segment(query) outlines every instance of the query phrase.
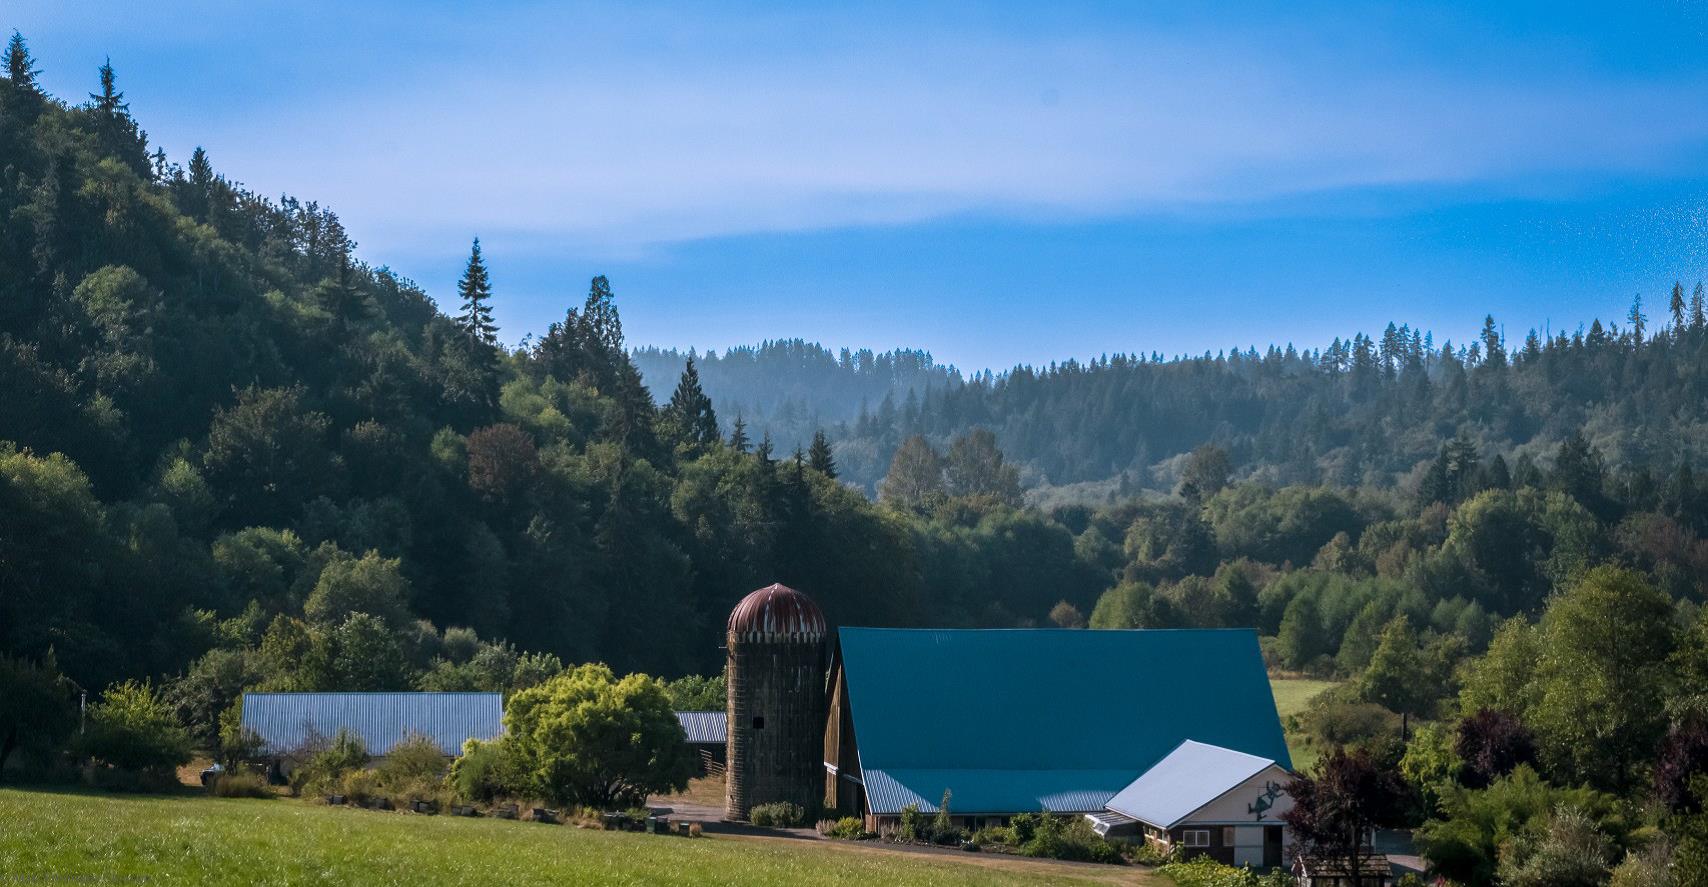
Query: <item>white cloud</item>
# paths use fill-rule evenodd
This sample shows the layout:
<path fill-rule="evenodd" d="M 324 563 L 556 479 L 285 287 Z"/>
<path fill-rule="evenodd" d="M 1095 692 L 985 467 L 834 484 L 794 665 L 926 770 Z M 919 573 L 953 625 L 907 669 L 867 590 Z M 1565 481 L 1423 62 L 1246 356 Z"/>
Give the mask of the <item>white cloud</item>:
<path fill-rule="evenodd" d="M 1640 172 L 1666 166 L 1708 142 L 1703 79 L 1608 77 L 1543 47 L 1505 47 L 1476 67 L 1407 50 L 1403 33 L 1298 27 L 1257 32 L 1180 27 L 1022 30 L 938 21 L 875 21 L 828 13 L 771 13 L 716 19 L 669 10 L 627 11 L 524 7 L 505 14 L 429 11 L 413 18 L 355 12 L 334 19 L 283 5 L 258 16 L 221 18 L 205 7 L 182 13 L 231 45 L 212 53 L 247 54 L 270 78 L 258 91 L 255 71 L 198 84 L 200 114 L 167 122 L 159 134 L 177 151 L 189 139 L 210 144 L 221 167 L 256 185 L 324 198 L 344 214 L 367 246 L 390 251 L 450 232 L 486 231 L 565 250 L 630 250 L 672 241 L 764 231 L 914 222 L 968 211 L 1075 217 L 1244 205 L 1339 188 L 1493 182 L 1585 172 Z"/>

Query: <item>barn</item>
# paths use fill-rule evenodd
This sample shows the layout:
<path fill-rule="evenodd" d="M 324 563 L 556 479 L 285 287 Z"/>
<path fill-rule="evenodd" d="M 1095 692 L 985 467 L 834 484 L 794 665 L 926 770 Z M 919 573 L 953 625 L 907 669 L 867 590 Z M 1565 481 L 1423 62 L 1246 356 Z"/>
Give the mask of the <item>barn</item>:
<path fill-rule="evenodd" d="M 413 734 L 428 737 L 448 758 L 460 754 L 465 739 L 491 740 L 503 732 L 501 694 L 480 692 L 365 692 L 249 693 L 242 695 L 242 727 L 261 739 L 265 753 L 283 773 L 290 770 L 321 744 L 345 730 L 362 739 L 373 759 L 382 759 L 398 743 Z"/>
<path fill-rule="evenodd" d="M 1026 812 L 1108 816 L 1113 825 L 1144 824 L 1187 843 L 1201 836 L 1180 831 L 1181 822 L 1142 804 L 1159 785 L 1178 795 L 1170 803 L 1191 805 L 1190 813 L 1265 774 L 1286 773 L 1291 764 L 1254 630 L 875 629 L 841 628 L 831 649 L 828 681 L 829 709 L 824 742 L 825 803 L 843 815 L 860 816 L 873 831 L 896 820 L 907 805 L 934 814 L 945 794 L 955 823 L 973 829 Z M 1197 757 L 1185 790 L 1160 777 L 1180 766 L 1183 747 Z M 1168 763 L 1149 784 L 1141 778 Z M 1228 837 L 1249 841 L 1250 833 L 1235 832 Z M 1109 808 L 1119 795 L 1125 812 Z"/>

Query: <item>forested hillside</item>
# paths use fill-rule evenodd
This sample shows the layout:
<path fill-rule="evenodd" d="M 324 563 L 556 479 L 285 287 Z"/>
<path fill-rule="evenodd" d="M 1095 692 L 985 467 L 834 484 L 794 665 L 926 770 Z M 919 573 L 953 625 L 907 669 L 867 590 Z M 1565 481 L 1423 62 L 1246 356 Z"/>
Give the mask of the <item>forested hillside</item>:
<path fill-rule="evenodd" d="M 659 398 L 667 397 L 688 359 L 693 358 L 702 383 L 719 415 L 733 422 L 737 418 L 756 439 L 768 433 L 779 448 L 805 447 L 819 429 L 851 423 L 868 411 L 887 416 L 911 401 L 917 409 L 917 399 L 927 391 L 962 381 L 956 369 L 936 363 L 927 351 L 903 350 L 876 353 L 869 349 L 832 351 L 818 344 L 794 339 L 769 341 L 753 347 L 738 347 L 702 354 L 650 347 L 632 349 L 631 356 L 648 387 Z M 868 486 L 873 477 L 861 477 Z"/>
<path fill-rule="evenodd" d="M 917 433 L 940 445 L 976 426 L 992 429 L 1030 487 L 1088 485 L 1100 501 L 1110 494 L 1174 488 L 1184 453 L 1209 442 L 1229 452 L 1237 476 L 1265 482 L 1392 486 L 1411 492 L 1443 439 L 1463 435 L 1486 453 L 1538 459 L 1579 430 L 1613 462 L 1664 472 L 1708 450 L 1708 433 L 1696 412 L 1708 390 L 1708 347 L 1703 288 L 1678 285 L 1652 321 L 1635 305 L 1623 328 L 1593 320 L 1587 328 L 1546 338 L 1532 330 L 1520 346 L 1507 342 L 1490 316 L 1477 342 L 1436 345 L 1428 333 L 1393 323 L 1377 338 L 1357 332 L 1322 349 L 1300 351 L 1290 345 L 1166 359 L 1161 354 L 1117 355 L 963 378 L 952 370 L 907 378 L 866 370 L 860 360 L 833 362 L 825 349 L 793 342 L 729 352 L 716 374 L 702 368 L 707 390 L 719 405 L 768 404 L 749 410 L 750 425 L 792 440 L 811 434 L 813 423 L 828 427 L 847 480 L 874 492 L 900 442 Z M 681 370 L 682 354 L 648 351 L 643 362 L 654 376 Z M 790 380 L 783 412 L 765 400 L 779 380 Z"/>
<path fill-rule="evenodd" d="M 880 507 L 838 481 L 828 448 L 796 453 L 739 434 L 733 417 L 717 416 L 690 372 L 658 407 L 627 354 L 611 283 L 568 282 L 565 318 L 514 354 L 496 347 L 491 291 L 477 243 L 461 286 L 443 312 L 414 284 L 361 259 L 334 212 L 318 202 L 259 196 L 218 172 L 200 149 L 182 165 L 149 147 L 110 67 L 91 77 L 94 98 L 76 106 L 42 94 L 25 42 L 13 39 L 0 92 L 0 551 L 0 652 L 38 660 L 52 652 L 63 671 L 92 689 L 121 677 L 183 674 L 218 690 L 201 711 L 245 687 L 349 689 L 510 684 L 523 651 L 669 675 L 716 669 L 723 617 L 744 592 L 778 580 L 810 589 L 834 620 L 878 625 L 1038 619 L 1064 594 L 1088 605 L 1105 581 L 1073 560 L 1071 534 L 1039 513 L 1003 511 L 989 528 L 951 527 Z M 893 379 L 935 371 L 920 354 L 850 358 Z M 1053 545 L 1034 567 L 1016 569 L 1005 533 L 1043 533 Z"/>

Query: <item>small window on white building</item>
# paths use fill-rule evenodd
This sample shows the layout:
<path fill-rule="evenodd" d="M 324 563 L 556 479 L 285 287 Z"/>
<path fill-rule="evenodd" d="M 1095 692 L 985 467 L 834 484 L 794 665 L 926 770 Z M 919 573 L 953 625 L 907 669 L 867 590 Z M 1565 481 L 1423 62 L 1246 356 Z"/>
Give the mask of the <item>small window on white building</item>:
<path fill-rule="evenodd" d="M 1236 846 L 1236 842 L 1235 837 L 1236 831 L 1235 827 L 1229 826 L 1225 826 L 1222 830 L 1222 845 L 1225 847 L 1231 847 Z"/>
<path fill-rule="evenodd" d="M 1206 848 L 1210 846 L 1210 831 L 1206 829 L 1188 829 L 1183 831 L 1182 840 L 1183 846 L 1187 848 Z"/>

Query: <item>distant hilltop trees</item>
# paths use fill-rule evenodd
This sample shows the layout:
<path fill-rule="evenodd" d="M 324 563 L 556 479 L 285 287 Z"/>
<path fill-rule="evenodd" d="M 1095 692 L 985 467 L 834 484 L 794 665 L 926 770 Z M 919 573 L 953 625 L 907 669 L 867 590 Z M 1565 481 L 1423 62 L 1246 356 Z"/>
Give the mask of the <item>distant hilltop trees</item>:
<path fill-rule="evenodd" d="M 1080 485 L 1079 499 L 1176 489 L 1193 450 L 1211 443 L 1227 455 L 1232 478 L 1269 482 L 1415 487 L 1440 480 L 1425 475 L 1443 439 L 1456 439 L 1509 466 L 1520 457 L 1540 458 L 1576 433 L 1593 443 L 1611 464 L 1665 471 L 1708 448 L 1693 419 L 1703 405 L 1708 348 L 1703 285 L 1672 291 L 1664 324 L 1654 330 L 1638 299 L 1622 326 L 1593 321 L 1587 327 L 1546 337 L 1533 330 L 1518 344 L 1508 343 L 1491 315 L 1474 342 L 1436 344 L 1429 333 L 1391 322 L 1378 337 L 1359 333 L 1313 350 L 1284 345 L 1166 358 L 1160 354 L 1125 354 L 964 377 L 916 352 L 838 359 L 821 346 L 794 339 L 699 358 L 707 392 L 721 411 L 741 411 L 750 433 L 769 431 L 780 440 L 803 440 L 821 425 L 836 447 L 843 478 L 875 495 L 896 451 L 916 434 L 940 448 L 977 426 L 994 431 L 1028 488 Z M 649 378 L 674 378 L 685 355 L 646 348 L 635 353 Z"/>

